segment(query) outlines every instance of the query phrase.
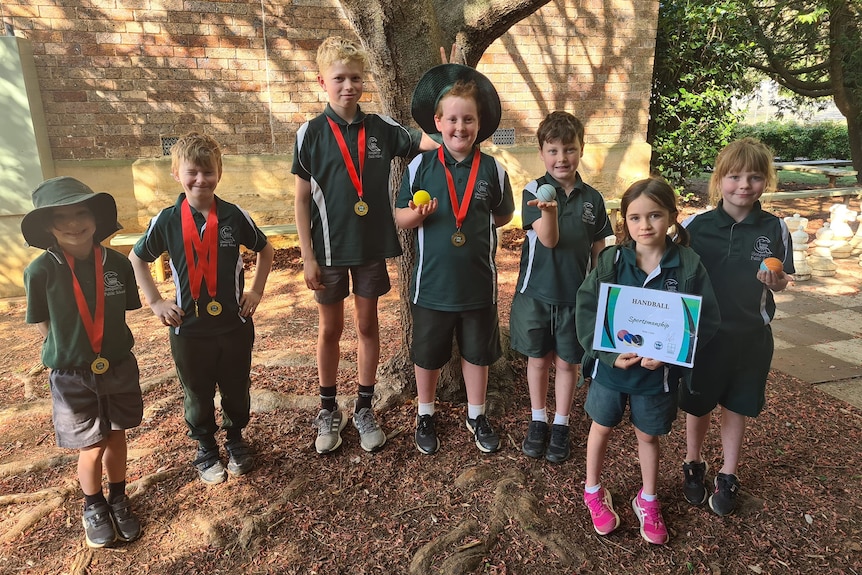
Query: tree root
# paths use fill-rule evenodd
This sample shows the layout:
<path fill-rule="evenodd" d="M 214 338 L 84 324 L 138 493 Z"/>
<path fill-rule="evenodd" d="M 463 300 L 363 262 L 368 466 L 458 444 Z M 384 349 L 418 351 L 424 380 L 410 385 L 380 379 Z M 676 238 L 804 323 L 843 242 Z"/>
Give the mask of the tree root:
<path fill-rule="evenodd" d="M 53 467 L 60 466 L 77 459 L 78 455 L 77 454 L 61 454 L 35 461 L 18 461 L 0 465 L 0 478 L 3 478 L 15 475 L 40 471 Z"/>
<path fill-rule="evenodd" d="M 87 575 L 89 567 L 94 556 L 94 551 L 83 543 L 82 543 L 81 548 L 77 551 L 69 568 L 69 575 Z"/>
<path fill-rule="evenodd" d="M 294 478 L 282 492 L 276 500 L 268 505 L 258 514 L 246 516 L 242 521 L 242 525 L 236 541 L 237 545 L 244 549 L 249 549 L 259 534 L 263 531 L 267 531 L 279 523 L 281 521 L 271 522 L 271 517 L 282 513 L 284 506 L 306 490 L 309 480 L 302 478 Z"/>
<path fill-rule="evenodd" d="M 32 508 L 22 511 L 12 518 L 6 520 L 0 526 L 0 544 L 4 544 L 13 540 L 35 524 L 44 517 L 52 512 L 59 507 L 66 501 L 68 494 L 63 494 L 54 497 L 42 504 Z"/>
<path fill-rule="evenodd" d="M 130 499 L 134 499 L 146 492 L 149 488 L 158 483 L 174 476 L 181 472 L 181 468 L 170 468 L 170 469 L 158 471 L 154 473 L 140 477 L 126 486 L 126 490 L 129 495 Z"/>

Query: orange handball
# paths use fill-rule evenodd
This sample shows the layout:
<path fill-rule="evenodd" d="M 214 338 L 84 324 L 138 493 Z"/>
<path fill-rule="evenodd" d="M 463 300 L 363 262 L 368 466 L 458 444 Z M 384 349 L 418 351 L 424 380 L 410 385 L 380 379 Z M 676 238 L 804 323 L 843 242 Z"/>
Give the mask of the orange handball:
<path fill-rule="evenodd" d="M 763 260 L 760 265 L 760 269 L 764 271 L 771 271 L 777 273 L 783 271 L 783 265 L 782 261 L 774 257 L 770 257 Z"/>

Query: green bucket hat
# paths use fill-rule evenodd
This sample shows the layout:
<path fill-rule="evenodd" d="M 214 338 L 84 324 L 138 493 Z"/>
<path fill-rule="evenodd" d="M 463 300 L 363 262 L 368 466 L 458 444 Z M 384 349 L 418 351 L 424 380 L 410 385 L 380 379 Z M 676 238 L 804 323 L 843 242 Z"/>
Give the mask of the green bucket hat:
<path fill-rule="evenodd" d="M 96 227 L 93 243 L 100 243 L 123 227 L 117 222 L 117 210 L 114 198 L 109 193 L 96 193 L 87 185 L 74 178 L 64 176 L 45 180 L 33 191 L 32 198 L 35 209 L 25 215 L 21 223 L 22 234 L 29 246 L 47 249 L 55 245 L 55 239 L 50 230 L 52 225 L 51 208 L 85 203 L 94 215 Z"/>
<path fill-rule="evenodd" d="M 502 113 L 501 103 L 498 93 L 489 79 L 473 68 L 458 64 L 442 64 L 429 69 L 418 82 L 412 96 L 411 111 L 413 118 L 426 133 L 435 134 L 439 132 L 435 125 L 434 116 L 439 100 L 459 80 L 466 82 L 472 81 L 478 86 L 480 103 L 480 124 L 476 143 L 482 142 L 491 136 L 498 128 Z"/>

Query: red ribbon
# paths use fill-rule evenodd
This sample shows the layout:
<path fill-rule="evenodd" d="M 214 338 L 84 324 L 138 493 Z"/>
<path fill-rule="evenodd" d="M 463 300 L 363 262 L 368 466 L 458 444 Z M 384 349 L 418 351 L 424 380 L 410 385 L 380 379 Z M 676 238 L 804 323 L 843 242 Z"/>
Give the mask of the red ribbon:
<path fill-rule="evenodd" d="M 477 176 L 481 158 L 481 154 L 478 148 L 474 152 L 471 169 L 462 201 L 459 207 L 453 177 L 446 164 L 442 145 L 438 150 L 438 158 L 443 167 L 446 174 L 447 183 L 454 216 L 456 220 L 456 226 L 459 231 L 467 214 L 469 205 L 473 195 L 475 181 Z"/>
<path fill-rule="evenodd" d="M 192 298 L 196 303 L 199 298 L 202 280 L 205 279 L 209 295 L 214 299 L 217 292 L 217 238 L 218 224 L 217 207 L 215 199 L 207 216 L 203 239 L 199 234 L 187 199 L 184 199 L 181 208 L 182 230 Z"/>
<path fill-rule="evenodd" d="M 358 140 L 359 168 L 358 173 L 351 157 L 345 140 L 337 123 L 327 116 L 328 122 L 336 140 L 351 180 L 358 194 L 360 201 L 363 197 L 362 174 L 364 170 L 365 152 L 365 130 L 364 123 L 359 126 Z"/>
<path fill-rule="evenodd" d="M 103 265 L 100 245 L 94 245 L 95 271 L 95 293 L 96 297 L 95 310 L 92 318 L 81 286 L 74 272 L 75 268 L 75 258 L 64 251 L 64 255 L 71 271 L 73 285 L 73 289 L 78 310 L 93 351 L 98 356 L 101 351 L 104 333 L 105 297 Z"/>

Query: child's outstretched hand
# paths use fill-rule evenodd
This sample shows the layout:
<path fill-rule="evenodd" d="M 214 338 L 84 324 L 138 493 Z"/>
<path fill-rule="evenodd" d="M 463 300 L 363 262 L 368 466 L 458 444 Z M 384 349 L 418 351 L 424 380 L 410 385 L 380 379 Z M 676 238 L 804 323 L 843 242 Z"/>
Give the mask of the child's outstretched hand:
<path fill-rule="evenodd" d="M 635 353 L 631 352 L 627 352 L 619 354 L 614 363 L 614 367 L 622 369 L 628 369 L 633 366 L 637 364 L 641 361 L 641 357 Z"/>
<path fill-rule="evenodd" d="M 556 201 L 554 200 L 547 202 L 538 199 L 528 200 L 527 204 L 531 206 L 535 206 L 542 211 L 552 212 L 550 211 L 556 212 L 558 205 Z"/>
<path fill-rule="evenodd" d="M 436 198 L 432 198 L 429 202 L 422 204 L 417 205 L 413 200 L 409 200 L 409 207 L 415 214 L 420 215 L 423 219 L 436 212 L 438 205 L 438 201 Z"/>
<path fill-rule="evenodd" d="M 765 285 L 771 290 L 775 292 L 784 290 L 792 279 L 794 277 L 782 271 L 774 272 L 776 271 L 762 270 L 757 271 L 757 279 Z"/>

